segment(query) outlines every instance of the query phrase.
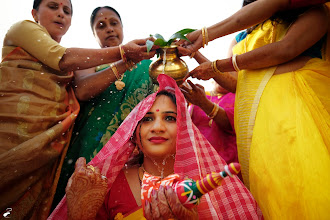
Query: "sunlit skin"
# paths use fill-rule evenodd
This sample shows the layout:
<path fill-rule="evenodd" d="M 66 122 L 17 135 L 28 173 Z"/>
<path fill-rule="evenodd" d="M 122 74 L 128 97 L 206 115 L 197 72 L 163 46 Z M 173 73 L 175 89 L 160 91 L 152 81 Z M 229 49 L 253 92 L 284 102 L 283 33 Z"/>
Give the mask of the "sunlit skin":
<path fill-rule="evenodd" d="M 62 37 L 68 30 L 71 25 L 71 21 L 72 15 L 71 5 L 69 0 L 43 0 L 40 5 L 38 10 L 34 9 L 32 11 L 32 15 L 36 22 L 45 27 L 50 35 L 55 41 L 60 42 Z"/>
<path fill-rule="evenodd" d="M 118 16 L 115 12 L 106 8 L 102 8 L 97 12 L 93 26 L 93 32 L 99 44 L 102 48 L 106 47 L 110 47 L 117 46 L 122 43 L 123 39 L 123 27 L 119 17 Z"/>
<path fill-rule="evenodd" d="M 153 105 L 142 120 L 138 126 L 136 130 L 136 139 L 137 144 L 144 154 L 144 166 L 146 170 L 154 175 L 160 175 L 159 168 L 162 167 L 165 176 L 170 173 L 173 172 L 174 156 L 176 152 L 176 147 L 177 125 L 176 123 L 177 113 L 176 105 L 172 101 L 170 98 L 164 95 L 159 95 L 156 99 Z M 155 161 L 158 164 L 155 167 Z M 164 169 L 164 162 L 166 166 Z M 166 169 L 170 167 L 172 169 Z"/>

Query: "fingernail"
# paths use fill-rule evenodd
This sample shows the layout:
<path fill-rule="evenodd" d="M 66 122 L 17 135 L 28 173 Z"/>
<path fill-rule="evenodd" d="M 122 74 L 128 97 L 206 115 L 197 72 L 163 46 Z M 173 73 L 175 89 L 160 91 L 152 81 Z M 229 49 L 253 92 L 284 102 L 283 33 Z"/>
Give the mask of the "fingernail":
<path fill-rule="evenodd" d="M 152 196 L 155 197 L 156 193 L 156 191 L 154 190 L 152 190 Z"/>
<path fill-rule="evenodd" d="M 164 190 L 164 186 L 162 185 L 161 185 L 158 187 L 160 188 L 158 189 L 163 191 Z"/>

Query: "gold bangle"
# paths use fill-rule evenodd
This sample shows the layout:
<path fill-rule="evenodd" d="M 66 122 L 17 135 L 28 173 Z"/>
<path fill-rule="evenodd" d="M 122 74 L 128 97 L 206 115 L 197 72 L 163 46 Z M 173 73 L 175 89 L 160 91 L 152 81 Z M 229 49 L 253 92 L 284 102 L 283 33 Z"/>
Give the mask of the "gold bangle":
<path fill-rule="evenodd" d="M 214 73 L 218 73 L 221 74 L 224 72 L 221 72 L 217 67 L 217 63 L 216 65 L 217 60 L 216 60 L 212 62 L 212 69 Z"/>
<path fill-rule="evenodd" d="M 204 27 L 205 41 L 205 45 L 207 46 L 209 41 L 208 32 L 206 27 Z"/>
<path fill-rule="evenodd" d="M 232 64 L 236 72 L 239 72 L 240 70 L 237 64 L 237 62 L 236 58 L 237 54 L 234 54 L 232 57 Z"/>
<path fill-rule="evenodd" d="M 202 37 L 203 41 L 203 49 L 205 46 L 205 31 L 203 27 L 202 30 L 202 35 L 203 39 Z"/>
<path fill-rule="evenodd" d="M 208 45 L 209 40 L 208 35 L 208 33 L 206 27 L 203 27 L 202 30 L 203 44 L 203 48 Z"/>
<path fill-rule="evenodd" d="M 208 117 L 211 119 L 213 119 L 217 114 L 219 110 L 219 106 L 217 104 L 213 103 L 213 108 L 211 112 L 211 113 L 208 114 Z"/>
<path fill-rule="evenodd" d="M 122 59 L 126 64 L 127 60 L 124 49 L 123 50 L 123 46 L 121 43 L 119 46 L 120 54 Z"/>
<path fill-rule="evenodd" d="M 117 68 L 114 63 L 111 63 L 110 66 L 112 70 L 112 71 L 114 74 L 117 80 L 119 80 L 119 77 Z"/>

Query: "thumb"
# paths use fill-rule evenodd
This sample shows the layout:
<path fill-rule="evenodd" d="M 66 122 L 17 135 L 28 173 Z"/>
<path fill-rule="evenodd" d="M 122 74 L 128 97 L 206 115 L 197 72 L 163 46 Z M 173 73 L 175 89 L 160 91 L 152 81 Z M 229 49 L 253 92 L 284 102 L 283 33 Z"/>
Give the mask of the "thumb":
<path fill-rule="evenodd" d="M 81 168 L 85 168 L 86 166 L 86 159 L 84 157 L 80 157 L 80 159 L 79 157 L 75 164 L 75 170 L 80 170 Z"/>

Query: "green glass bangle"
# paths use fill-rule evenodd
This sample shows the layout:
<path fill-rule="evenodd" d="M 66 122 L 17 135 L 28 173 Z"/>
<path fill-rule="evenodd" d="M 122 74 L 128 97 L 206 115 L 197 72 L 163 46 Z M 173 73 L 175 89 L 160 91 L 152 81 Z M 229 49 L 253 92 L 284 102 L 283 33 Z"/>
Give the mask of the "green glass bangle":
<path fill-rule="evenodd" d="M 95 72 L 97 72 L 101 71 L 110 67 L 110 65 L 108 64 L 102 64 L 104 65 L 100 65 L 96 67 L 95 68 Z"/>

